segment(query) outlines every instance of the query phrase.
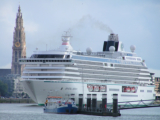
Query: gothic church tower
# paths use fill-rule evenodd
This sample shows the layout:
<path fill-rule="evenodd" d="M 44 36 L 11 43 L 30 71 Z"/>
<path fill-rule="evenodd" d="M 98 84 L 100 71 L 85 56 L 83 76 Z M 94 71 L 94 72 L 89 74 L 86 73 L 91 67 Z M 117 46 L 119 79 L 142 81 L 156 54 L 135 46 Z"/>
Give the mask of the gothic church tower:
<path fill-rule="evenodd" d="M 22 57 L 26 57 L 26 49 L 25 34 L 23 24 L 23 22 L 21 10 L 19 5 L 16 21 L 16 25 L 14 29 L 13 38 L 12 54 L 12 64 L 11 73 L 13 74 L 17 74 L 21 75 L 22 73 L 22 71 L 24 67 L 24 65 L 20 65 L 18 61 L 18 59 Z"/>

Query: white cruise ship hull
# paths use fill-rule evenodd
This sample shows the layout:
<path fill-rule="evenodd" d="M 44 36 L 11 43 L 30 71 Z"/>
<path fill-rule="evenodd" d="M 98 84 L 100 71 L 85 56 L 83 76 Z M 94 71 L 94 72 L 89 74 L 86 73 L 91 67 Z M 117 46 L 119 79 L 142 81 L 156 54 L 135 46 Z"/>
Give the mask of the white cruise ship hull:
<path fill-rule="evenodd" d="M 131 46 L 131 52 L 126 52 L 123 50 L 123 46 L 122 42 L 118 40 L 118 34 L 111 33 L 108 38 L 108 41 L 104 41 L 103 50 L 102 52 L 92 52 L 92 48 L 87 48 L 85 52 L 75 51 L 70 44 L 69 40 L 71 36 L 66 35 L 62 36 L 62 44 L 57 50 L 43 51 L 36 51 L 32 54 L 30 58 L 23 58 L 19 59 L 19 63 L 26 65 L 23 71 L 22 80 L 25 90 L 33 100 L 39 104 L 44 104 L 45 100 L 48 95 L 55 96 L 60 96 L 64 98 L 72 97 L 72 99 L 74 95 L 75 102 L 79 104 L 79 95 L 83 94 L 83 104 L 86 104 L 87 97 L 91 97 L 91 99 L 96 97 L 98 102 L 102 101 L 102 96 L 107 96 L 107 103 L 112 103 L 113 94 L 118 94 L 118 102 L 134 101 L 143 100 L 151 100 L 155 99 L 155 95 L 153 83 L 153 75 L 149 72 L 144 60 L 140 57 L 138 57 L 134 51 L 136 46 Z M 136 104 L 139 102 L 134 102 L 131 104 Z M 97 107 L 101 104 L 97 104 Z M 144 102 L 147 103 L 147 101 Z"/>
<path fill-rule="evenodd" d="M 122 84 L 108 83 L 88 83 L 69 81 L 54 81 L 36 80 L 23 80 L 22 82 L 25 89 L 25 90 L 34 101 L 40 105 L 43 105 L 48 95 L 51 96 L 62 96 L 62 98 L 69 98 L 71 94 L 75 94 L 74 99 L 75 97 L 75 102 L 78 103 L 79 98 L 79 94 L 83 94 L 83 103 L 86 104 L 87 98 L 87 94 L 96 94 L 97 96 L 97 101 L 102 101 L 102 94 L 107 94 L 107 103 L 112 103 L 112 95 L 114 94 L 118 94 L 118 102 L 132 101 L 143 100 L 148 100 L 155 99 L 154 86 L 144 86 L 132 85 L 128 84 L 128 86 L 129 86 L 136 87 L 138 88 L 136 93 L 131 93 L 133 92 L 126 93 L 122 92 L 122 86 L 127 86 L 127 85 Z M 89 92 L 87 86 L 88 84 L 97 85 L 106 85 L 107 87 L 105 92 Z M 133 104 L 137 104 L 137 102 L 133 102 Z M 150 102 L 146 102 L 144 103 L 148 103 Z M 149 91 L 151 92 L 146 92 Z"/>

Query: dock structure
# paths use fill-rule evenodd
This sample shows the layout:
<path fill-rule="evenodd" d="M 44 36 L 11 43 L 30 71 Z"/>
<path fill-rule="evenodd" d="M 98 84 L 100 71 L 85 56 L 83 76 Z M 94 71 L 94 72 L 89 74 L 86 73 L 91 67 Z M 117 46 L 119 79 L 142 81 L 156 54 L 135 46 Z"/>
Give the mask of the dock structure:
<path fill-rule="evenodd" d="M 91 94 L 87 94 L 87 105 L 83 106 L 83 94 L 79 94 L 79 103 L 78 114 L 94 115 L 101 116 L 115 116 L 113 117 L 121 116 L 120 111 L 120 110 L 127 109 L 143 108 L 154 107 L 160 107 L 160 100 L 146 100 L 130 101 L 122 102 L 118 102 L 118 94 L 113 94 L 113 102 L 111 103 L 107 103 L 107 94 L 102 94 L 102 102 L 100 107 L 97 107 L 97 96 L 96 94 L 92 94 L 92 100 L 91 98 Z M 150 104 L 145 104 L 148 103 Z"/>
<path fill-rule="evenodd" d="M 143 108 L 156 107 L 160 107 L 160 101 L 158 100 L 139 100 L 137 101 L 133 101 L 119 102 L 117 103 L 119 104 L 118 107 L 119 110 L 128 109 Z M 146 102 L 149 102 L 149 104 L 146 104 Z M 111 105 L 110 107 L 112 107 Z M 138 104 L 135 104 L 136 103 Z"/>
<path fill-rule="evenodd" d="M 118 108 L 118 94 L 113 94 L 113 107 L 112 109 L 108 109 L 107 106 L 107 94 L 103 94 L 102 97 L 102 105 L 101 107 L 97 107 L 97 96 L 96 94 L 92 94 L 92 101 L 91 98 L 91 94 L 87 94 L 87 105 L 83 106 L 83 94 L 79 94 L 79 105 L 78 114 L 94 115 L 101 116 L 112 116 L 114 117 L 121 116 L 120 111 Z"/>

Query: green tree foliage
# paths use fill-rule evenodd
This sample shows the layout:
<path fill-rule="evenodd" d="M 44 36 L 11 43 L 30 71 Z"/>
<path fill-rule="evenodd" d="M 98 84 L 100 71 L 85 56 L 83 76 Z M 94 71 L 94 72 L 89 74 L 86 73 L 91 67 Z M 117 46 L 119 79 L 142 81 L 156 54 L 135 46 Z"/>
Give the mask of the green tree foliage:
<path fill-rule="evenodd" d="M 22 98 L 24 96 L 24 92 L 22 92 L 21 96 L 22 94 Z"/>
<path fill-rule="evenodd" d="M 0 96 L 6 96 L 6 95 L 8 91 L 8 86 L 4 83 L 1 81 L 0 82 Z"/>

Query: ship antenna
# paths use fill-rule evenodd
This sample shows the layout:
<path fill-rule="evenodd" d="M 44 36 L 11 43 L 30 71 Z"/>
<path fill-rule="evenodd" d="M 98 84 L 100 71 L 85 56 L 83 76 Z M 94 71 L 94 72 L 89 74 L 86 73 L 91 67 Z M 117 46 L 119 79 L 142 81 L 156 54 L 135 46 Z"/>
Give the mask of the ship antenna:
<path fill-rule="evenodd" d="M 63 31 L 66 33 L 66 37 L 67 35 L 68 31 Z"/>

